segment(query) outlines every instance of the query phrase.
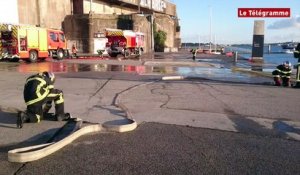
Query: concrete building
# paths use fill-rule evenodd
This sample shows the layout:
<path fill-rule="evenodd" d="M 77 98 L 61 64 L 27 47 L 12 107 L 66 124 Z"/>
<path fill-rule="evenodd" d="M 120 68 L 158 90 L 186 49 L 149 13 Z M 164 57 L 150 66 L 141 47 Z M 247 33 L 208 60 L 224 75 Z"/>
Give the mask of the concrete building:
<path fill-rule="evenodd" d="M 167 39 L 165 45 L 165 51 L 176 51 L 181 44 L 179 20 L 176 11 L 176 5 L 166 0 L 25 0 L 18 0 L 18 4 L 19 22 L 22 24 L 30 24 L 45 27 L 63 29 L 69 42 L 69 47 L 75 41 L 80 52 L 85 52 L 94 53 L 94 38 L 96 33 L 103 32 L 105 28 L 111 28 L 132 30 L 137 32 L 141 32 L 145 34 L 146 46 L 146 51 L 151 51 L 153 47 L 153 26 L 155 25 L 157 30 L 161 30 L 167 32 Z"/>

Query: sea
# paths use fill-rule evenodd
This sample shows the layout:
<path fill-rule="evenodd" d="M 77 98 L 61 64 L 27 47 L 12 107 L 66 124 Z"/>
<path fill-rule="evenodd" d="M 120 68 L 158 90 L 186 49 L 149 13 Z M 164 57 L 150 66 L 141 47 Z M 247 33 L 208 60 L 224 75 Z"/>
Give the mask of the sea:
<path fill-rule="evenodd" d="M 282 46 L 275 45 L 271 45 L 270 48 L 270 54 L 269 51 L 269 47 L 268 45 L 264 47 L 264 53 L 263 57 L 264 63 L 269 64 L 273 64 L 277 65 L 281 64 L 285 61 L 289 61 L 293 64 L 291 65 L 296 65 L 298 61 L 298 59 L 294 58 L 294 56 L 292 52 L 290 53 L 285 53 L 285 50 L 280 47 Z M 250 45 L 236 45 L 232 46 L 229 46 L 225 47 L 225 52 L 233 51 L 236 52 L 242 57 L 246 59 L 251 59 L 251 54 L 252 46 Z"/>

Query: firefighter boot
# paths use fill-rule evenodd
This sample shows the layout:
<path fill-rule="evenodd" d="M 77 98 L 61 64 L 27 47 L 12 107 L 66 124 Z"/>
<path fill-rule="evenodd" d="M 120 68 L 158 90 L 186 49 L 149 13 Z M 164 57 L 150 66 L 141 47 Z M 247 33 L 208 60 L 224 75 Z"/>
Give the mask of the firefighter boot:
<path fill-rule="evenodd" d="M 29 120 L 29 116 L 27 115 L 28 114 L 22 111 L 20 111 L 18 112 L 17 121 L 17 128 L 22 128 L 23 127 L 23 123 L 30 121 Z"/>
<path fill-rule="evenodd" d="M 55 117 L 57 121 L 66 121 L 70 119 L 71 117 L 70 113 L 67 113 L 63 114 L 56 114 Z"/>
<path fill-rule="evenodd" d="M 274 77 L 275 86 L 281 86 L 280 78 L 278 77 Z"/>
<path fill-rule="evenodd" d="M 283 82 L 283 86 L 288 87 L 292 86 L 291 85 L 290 80 L 290 78 L 286 78 L 285 76 L 282 80 Z"/>

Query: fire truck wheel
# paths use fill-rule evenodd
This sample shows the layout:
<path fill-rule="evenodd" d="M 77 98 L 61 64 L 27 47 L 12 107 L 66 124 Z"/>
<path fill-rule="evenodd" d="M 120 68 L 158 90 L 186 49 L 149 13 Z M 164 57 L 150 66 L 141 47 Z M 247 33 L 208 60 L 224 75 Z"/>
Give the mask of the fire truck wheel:
<path fill-rule="evenodd" d="M 57 51 L 57 58 L 58 60 L 62 60 L 64 57 L 64 51 L 60 49 Z"/>
<path fill-rule="evenodd" d="M 127 58 L 130 56 L 130 52 L 126 50 L 124 53 L 124 57 Z"/>
<path fill-rule="evenodd" d="M 33 63 L 37 61 L 38 55 L 36 51 L 35 50 L 31 50 L 29 54 L 29 61 Z"/>

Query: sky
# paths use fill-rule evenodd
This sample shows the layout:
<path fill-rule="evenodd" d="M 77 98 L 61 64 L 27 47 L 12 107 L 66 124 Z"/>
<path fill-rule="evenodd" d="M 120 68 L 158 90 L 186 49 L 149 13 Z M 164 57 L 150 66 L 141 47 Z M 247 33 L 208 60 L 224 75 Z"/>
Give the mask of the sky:
<path fill-rule="evenodd" d="M 203 43 L 211 41 L 221 44 L 251 44 L 253 36 L 253 28 L 255 20 L 265 20 L 265 43 L 289 42 L 290 41 L 300 42 L 300 0 L 169 0 L 177 6 L 177 14 L 180 20 L 179 21 L 181 28 L 181 34 L 182 42 Z M 291 18 L 239 18 L 237 12 L 238 8 L 291 8 Z"/>
<path fill-rule="evenodd" d="M 19 22 L 18 11 L 17 4 L 17 0 L 0 0 L 0 13 L 1 11 L 0 19 L 0 23 L 9 23 L 18 24 Z"/>

